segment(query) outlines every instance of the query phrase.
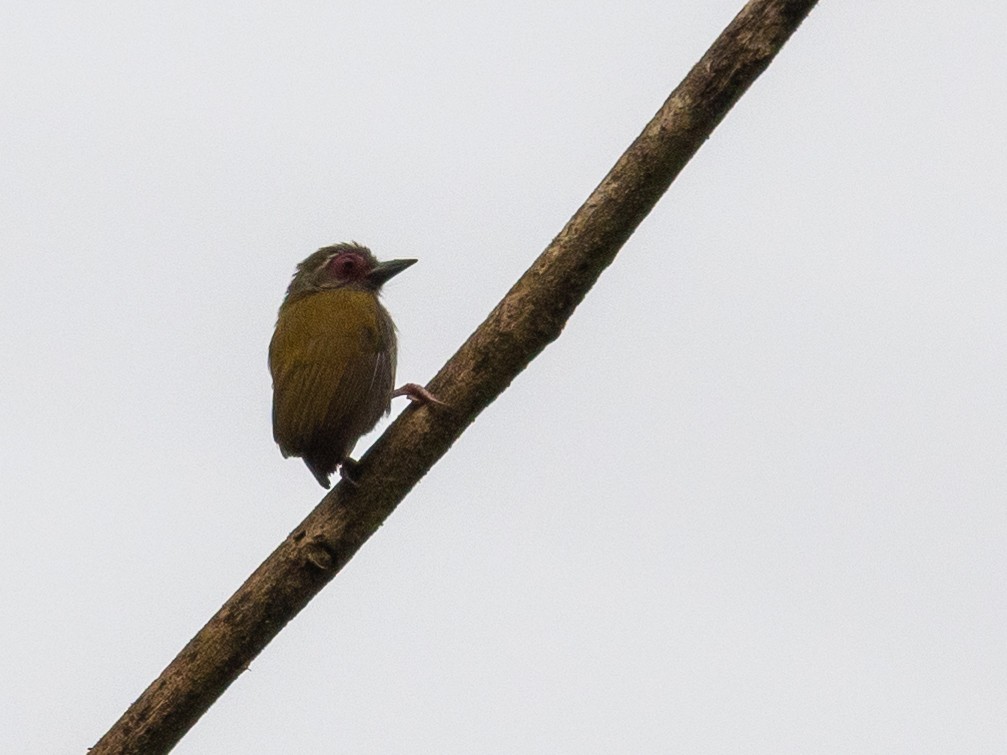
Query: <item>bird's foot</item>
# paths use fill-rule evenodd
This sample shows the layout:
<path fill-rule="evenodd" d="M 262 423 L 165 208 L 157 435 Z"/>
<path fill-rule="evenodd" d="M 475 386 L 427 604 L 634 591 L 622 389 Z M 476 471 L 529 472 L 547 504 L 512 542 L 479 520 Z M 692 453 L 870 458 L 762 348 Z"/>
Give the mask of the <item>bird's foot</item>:
<path fill-rule="evenodd" d="M 353 487 L 357 487 L 359 483 L 357 479 L 355 479 L 359 464 L 356 460 L 350 458 L 346 458 L 339 465 L 339 476 Z"/>
<path fill-rule="evenodd" d="M 392 392 L 392 397 L 405 396 L 414 404 L 431 404 L 444 407 L 449 406 L 429 392 L 425 387 L 415 383 L 407 383 Z"/>

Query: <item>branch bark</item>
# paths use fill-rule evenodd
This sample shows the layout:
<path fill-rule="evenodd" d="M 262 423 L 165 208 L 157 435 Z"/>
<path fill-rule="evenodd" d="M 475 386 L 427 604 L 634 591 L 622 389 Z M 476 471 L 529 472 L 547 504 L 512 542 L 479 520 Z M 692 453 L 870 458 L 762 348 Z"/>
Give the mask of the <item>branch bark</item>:
<path fill-rule="evenodd" d="M 558 337 L 570 315 L 680 171 L 809 13 L 817 0 L 751 0 L 693 68 L 570 221 L 427 387 L 451 408 L 407 407 L 360 460 L 357 487 L 340 482 L 244 583 L 92 749 L 92 753 L 160 753 L 169 751 L 269 642 L 347 562 L 463 431 L 549 343 Z"/>

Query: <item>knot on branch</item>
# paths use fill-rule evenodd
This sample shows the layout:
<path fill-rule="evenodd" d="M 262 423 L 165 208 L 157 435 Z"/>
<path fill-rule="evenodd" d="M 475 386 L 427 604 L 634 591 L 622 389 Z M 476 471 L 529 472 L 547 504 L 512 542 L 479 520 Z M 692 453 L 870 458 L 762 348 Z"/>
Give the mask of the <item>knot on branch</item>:
<path fill-rule="evenodd" d="M 306 561 L 318 569 L 324 571 L 328 571 L 334 569 L 337 563 L 337 558 L 335 553 L 331 547 L 322 536 L 316 534 L 310 538 L 307 542 L 302 545 L 302 553 Z"/>

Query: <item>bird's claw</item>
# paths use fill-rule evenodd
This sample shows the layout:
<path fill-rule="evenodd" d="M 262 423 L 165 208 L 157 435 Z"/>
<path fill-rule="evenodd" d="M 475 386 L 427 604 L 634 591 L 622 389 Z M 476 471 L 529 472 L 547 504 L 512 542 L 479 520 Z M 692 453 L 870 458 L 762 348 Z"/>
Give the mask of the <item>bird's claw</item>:
<path fill-rule="evenodd" d="M 405 396 L 414 404 L 431 404 L 443 407 L 447 407 L 448 405 L 429 392 L 425 387 L 415 383 L 407 383 L 392 392 L 392 397 Z"/>
<path fill-rule="evenodd" d="M 359 483 L 354 477 L 358 470 L 359 464 L 356 460 L 350 458 L 346 458 L 339 464 L 339 473 L 340 477 L 353 487 L 358 487 Z"/>

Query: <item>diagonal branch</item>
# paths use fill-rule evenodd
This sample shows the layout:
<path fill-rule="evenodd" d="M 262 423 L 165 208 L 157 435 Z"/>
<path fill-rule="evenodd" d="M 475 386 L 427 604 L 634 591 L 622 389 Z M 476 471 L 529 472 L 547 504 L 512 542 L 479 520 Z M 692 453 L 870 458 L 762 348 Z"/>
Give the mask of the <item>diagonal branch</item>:
<path fill-rule="evenodd" d="M 742 94 L 768 65 L 817 0 L 751 0 L 712 45 L 566 226 L 427 387 L 451 407 L 407 407 L 360 460 L 357 488 L 341 482 L 256 570 L 92 749 L 92 753 L 157 753 L 169 751 L 261 650 L 339 571 L 466 428 L 562 330 L 570 315 L 670 184 Z"/>

